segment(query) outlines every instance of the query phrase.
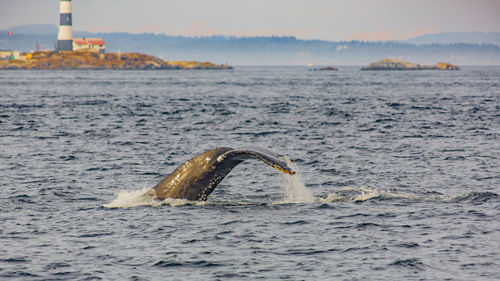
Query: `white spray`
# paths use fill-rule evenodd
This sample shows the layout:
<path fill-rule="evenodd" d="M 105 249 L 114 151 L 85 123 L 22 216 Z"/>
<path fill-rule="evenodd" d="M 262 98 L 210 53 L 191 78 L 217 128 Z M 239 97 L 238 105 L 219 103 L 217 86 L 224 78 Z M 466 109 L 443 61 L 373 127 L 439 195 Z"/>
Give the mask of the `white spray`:
<path fill-rule="evenodd" d="M 155 191 L 150 188 L 142 188 L 144 189 L 130 191 L 126 190 L 122 190 L 117 194 L 117 198 L 111 202 L 102 206 L 109 208 L 116 208 L 144 206 L 157 206 L 163 204 L 155 199 Z"/>
<path fill-rule="evenodd" d="M 109 203 L 103 205 L 103 207 L 110 208 L 125 208 L 143 206 L 157 207 L 165 204 L 171 206 L 198 205 L 203 205 L 207 203 L 204 201 L 191 201 L 184 199 L 179 199 L 167 198 L 163 200 L 159 200 L 156 196 L 156 191 L 151 188 L 145 188 L 138 190 L 122 190 L 118 192 L 116 199 Z"/>
<path fill-rule="evenodd" d="M 295 175 L 291 175 L 283 173 L 283 179 L 285 191 L 283 201 L 275 202 L 279 204 L 288 203 L 310 203 L 314 201 L 314 197 L 309 189 L 306 188 L 304 184 L 299 170 L 297 166 L 294 162 L 287 158 L 286 159 L 288 166 L 292 168 L 296 173 Z"/>

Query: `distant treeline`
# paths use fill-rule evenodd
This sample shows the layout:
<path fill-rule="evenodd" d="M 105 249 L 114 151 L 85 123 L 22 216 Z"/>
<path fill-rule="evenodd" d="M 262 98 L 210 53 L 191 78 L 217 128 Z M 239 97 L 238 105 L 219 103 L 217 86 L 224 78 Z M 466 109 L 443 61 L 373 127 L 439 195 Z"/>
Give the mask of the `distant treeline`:
<path fill-rule="evenodd" d="M 467 44 L 463 43 L 418 45 L 393 41 L 378 42 L 352 41 L 340 41 L 336 42 L 320 40 L 304 40 L 291 36 L 284 37 L 278 36 L 235 37 L 231 36 L 208 36 L 192 37 L 145 33 L 141 34 L 119 33 L 102 33 L 74 32 L 74 37 L 96 37 L 104 39 L 107 45 L 107 51 L 114 52 L 137 52 L 155 55 L 167 60 L 189 60 L 210 61 L 218 63 L 229 63 L 233 65 L 304 65 L 310 63 L 316 65 L 364 65 L 387 57 L 396 58 L 423 64 L 434 64 L 440 61 L 444 61 L 460 65 L 500 65 L 500 47 L 492 44 Z M 1 32 L 0 37 L 0 49 L 15 49 L 24 51 L 35 50 L 37 41 L 44 49 L 53 49 L 57 37 L 57 33 L 41 35 L 17 34 L 8 37 L 7 32 Z"/>

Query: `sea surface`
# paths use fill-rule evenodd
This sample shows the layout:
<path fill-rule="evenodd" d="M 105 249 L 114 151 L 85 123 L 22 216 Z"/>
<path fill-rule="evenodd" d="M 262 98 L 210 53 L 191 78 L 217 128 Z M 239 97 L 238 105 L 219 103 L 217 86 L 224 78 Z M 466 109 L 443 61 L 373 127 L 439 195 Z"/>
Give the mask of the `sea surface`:
<path fill-rule="evenodd" d="M 500 280 L 500 67 L 464 67 L 459 71 L 360 71 L 358 67 L 342 67 L 337 72 L 311 71 L 303 67 L 238 67 L 225 71 L 0 71 L 0 280 Z M 154 199 L 150 189 L 183 162 L 213 147 L 240 147 L 249 145 L 266 147 L 289 156 L 299 173 L 295 176 L 286 176 L 259 161 L 249 160 L 236 167 L 218 186 L 206 202 Z"/>

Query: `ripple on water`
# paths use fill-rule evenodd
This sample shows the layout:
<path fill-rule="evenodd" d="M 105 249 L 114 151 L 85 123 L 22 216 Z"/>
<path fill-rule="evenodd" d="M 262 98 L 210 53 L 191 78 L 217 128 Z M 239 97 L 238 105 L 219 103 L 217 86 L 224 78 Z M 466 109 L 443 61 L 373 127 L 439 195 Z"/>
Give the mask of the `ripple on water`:
<path fill-rule="evenodd" d="M 0 279 L 13 280 L 157 280 L 172 278 L 183 280 L 231 279 L 238 280 L 323 280 L 327 279 L 406 280 L 499 279 L 499 214 L 500 159 L 497 136 L 500 131 L 498 84 L 500 69 L 465 67 L 460 72 L 362 72 L 357 68 L 346 67 L 335 73 L 313 73 L 302 67 L 240 67 L 231 72 L 217 71 L 2 71 L 0 103 L 0 207 Z M 289 155 L 300 169 L 299 177 L 282 178 L 272 168 L 249 161 L 235 168 L 205 203 L 182 200 L 157 200 L 149 188 L 184 161 L 213 147 L 263 146 Z"/>

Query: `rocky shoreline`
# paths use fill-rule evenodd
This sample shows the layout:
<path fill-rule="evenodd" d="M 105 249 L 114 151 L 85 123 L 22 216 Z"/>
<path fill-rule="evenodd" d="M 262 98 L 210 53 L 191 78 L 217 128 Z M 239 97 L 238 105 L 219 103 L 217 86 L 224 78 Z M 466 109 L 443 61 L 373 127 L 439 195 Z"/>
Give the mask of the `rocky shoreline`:
<path fill-rule="evenodd" d="M 14 70 L 18 69 L 35 70 L 58 70 L 81 69 L 101 69 L 134 70 L 150 70 L 173 69 L 232 69 L 231 65 L 223 64 L 215 64 L 208 62 L 186 61 L 165 61 L 159 58 L 153 56 L 137 53 L 112 53 L 100 54 L 96 52 L 84 51 L 43 51 L 24 54 L 24 60 L 8 60 L 0 61 L 0 69 L 10 69 Z"/>
<path fill-rule="evenodd" d="M 451 64 L 450 63 L 440 62 L 435 65 L 431 65 L 429 66 L 412 63 L 397 59 L 384 59 L 377 62 L 371 63 L 360 70 L 459 70 L 459 67 Z"/>

